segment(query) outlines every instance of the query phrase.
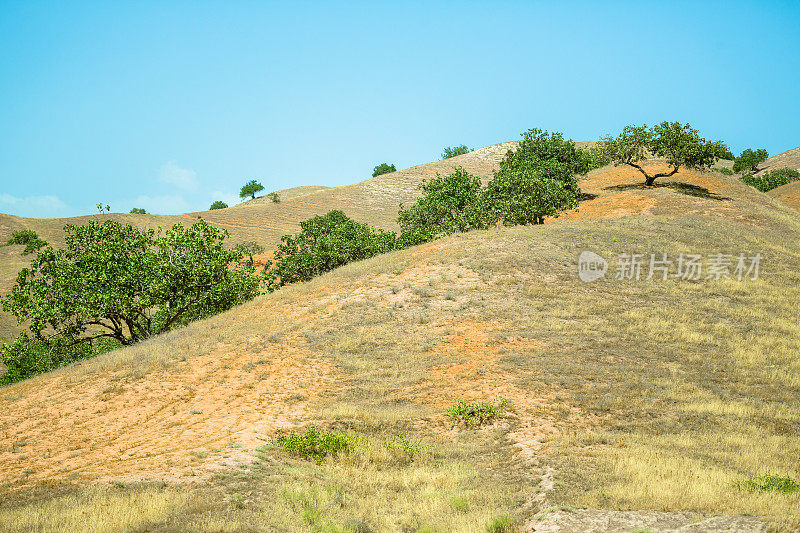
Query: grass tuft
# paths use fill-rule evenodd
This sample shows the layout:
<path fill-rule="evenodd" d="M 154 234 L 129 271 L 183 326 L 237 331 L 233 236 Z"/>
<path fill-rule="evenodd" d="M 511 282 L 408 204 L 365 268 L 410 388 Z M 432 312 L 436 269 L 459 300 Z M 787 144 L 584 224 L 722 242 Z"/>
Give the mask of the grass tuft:
<path fill-rule="evenodd" d="M 776 492 L 786 494 L 800 492 L 800 483 L 788 477 L 783 477 L 771 475 L 765 475 L 761 476 L 755 476 L 741 483 L 739 487 L 752 492 Z"/>
<path fill-rule="evenodd" d="M 322 431 L 310 426 L 305 433 L 282 435 L 275 439 L 276 444 L 289 453 L 311 460 L 321 462 L 326 456 L 334 456 L 351 448 L 353 437 L 334 431 Z"/>

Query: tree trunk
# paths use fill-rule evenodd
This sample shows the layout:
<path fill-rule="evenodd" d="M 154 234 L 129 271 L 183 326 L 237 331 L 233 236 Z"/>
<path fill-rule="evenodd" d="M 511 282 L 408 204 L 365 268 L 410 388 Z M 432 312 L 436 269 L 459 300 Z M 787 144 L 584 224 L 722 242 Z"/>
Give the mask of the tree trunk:
<path fill-rule="evenodd" d="M 653 176 L 646 175 L 646 180 L 645 182 L 646 186 L 653 186 L 656 178 L 657 177 Z"/>

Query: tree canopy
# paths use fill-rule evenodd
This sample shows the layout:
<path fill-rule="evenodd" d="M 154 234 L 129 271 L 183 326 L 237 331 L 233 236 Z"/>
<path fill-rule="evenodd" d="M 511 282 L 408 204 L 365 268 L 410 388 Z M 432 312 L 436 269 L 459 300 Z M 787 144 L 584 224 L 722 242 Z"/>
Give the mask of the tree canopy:
<path fill-rule="evenodd" d="M 129 345 L 196 319 L 216 313 L 253 297 L 258 290 L 258 278 L 252 274 L 252 266 L 242 261 L 243 253 L 237 250 L 226 250 L 223 243 L 228 234 L 202 221 L 188 228 L 177 224 L 167 231 L 141 230 L 109 220 L 102 223 L 91 221 L 87 225 L 65 227 L 65 247 L 59 250 L 49 246 L 39 251 L 29 267 L 20 271 L 10 294 L 2 300 L 3 309 L 16 317 L 19 323 L 28 323 L 29 333 L 22 334 L 13 344 L 3 348 L 3 358 L 12 377 L 21 378 L 46 368 L 48 364 L 58 364 L 93 353 L 96 341 L 111 340 L 117 345 Z"/>
<path fill-rule="evenodd" d="M 757 149 L 759 150 L 746 149 L 734 160 L 733 169 L 734 172 L 757 172 L 759 164 L 767 159 L 769 155 L 767 149 Z"/>
<path fill-rule="evenodd" d="M 375 165 L 373 172 L 372 177 L 376 177 L 380 175 L 396 171 L 396 168 L 394 164 L 382 163 L 376 166 Z"/>
<path fill-rule="evenodd" d="M 604 152 L 615 165 L 625 164 L 638 170 L 644 177 L 646 186 L 652 186 L 657 178 L 674 176 L 681 168 L 704 170 L 708 169 L 727 151 L 727 147 L 720 141 L 708 141 L 699 136 L 699 132 L 688 124 L 666 121 L 653 127 L 628 125 L 617 137 L 606 137 L 602 139 L 601 145 Z M 642 164 L 651 157 L 664 159 L 670 168 L 666 172 L 650 173 Z"/>
<path fill-rule="evenodd" d="M 473 151 L 464 144 L 458 146 L 452 147 L 444 147 L 442 154 L 442 159 L 446 159 L 461 155 L 466 154 Z"/>
<path fill-rule="evenodd" d="M 243 186 L 240 191 L 240 198 L 245 198 L 249 196 L 253 199 L 255 199 L 255 195 L 259 192 L 265 190 L 262 184 L 254 179 L 250 181 Z"/>
<path fill-rule="evenodd" d="M 224 209 L 229 207 L 228 204 L 223 201 L 219 200 L 213 202 L 210 206 L 209 210 L 211 210 Z"/>

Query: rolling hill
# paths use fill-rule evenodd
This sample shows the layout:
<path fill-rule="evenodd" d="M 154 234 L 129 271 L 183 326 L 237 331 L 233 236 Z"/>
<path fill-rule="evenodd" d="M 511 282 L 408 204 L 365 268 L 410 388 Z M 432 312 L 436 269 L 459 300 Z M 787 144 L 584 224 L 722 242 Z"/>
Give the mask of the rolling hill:
<path fill-rule="evenodd" d="M 790 207 L 800 212 L 800 181 L 796 181 L 782 186 L 772 190 L 767 193 L 770 196 L 780 201 Z"/>
<path fill-rule="evenodd" d="M 481 531 L 512 516 L 524 531 L 593 530 L 616 524 L 620 530 L 753 531 L 800 526 L 800 493 L 750 490 L 748 485 L 766 474 L 800 479 L 800 332 L 795 309 L 800 293 L 800 216 L 773 198 L 720 173 L 682 172 L 652 188 L 643 188 L 638 174 L 626 167 L 596 169 L 580 182 L 587 196 L 578 209 L 543 225 L 474 231 L 351 264 L 303 284 L 294 285 L 160 337 L 0 389 L 0 482 L 5 500 L 0 519 L 13 532 L 37 523 L 43 529 L 173 531 Z M 509 145 L 505 144 L 351 185 L 316 191 L 274 205 L 259 199 L 219 212 L 189 213 L 267 244 L 297 227 L 297 221 L 336 207 L 381 227 L 392 228 L 397 202 L 413 200 L 418 180 L 459 165 L 487 177 Z M 750 258 L 761 253 L 760 275 L 699 280 L 646 276 L 650 257 L 729 254 L 731 274 L 739 253 Z M 293 457 L 274 444 L 274 435 L 311 425 L 340 430 L 358 438 L 351 452 L 316 463 Z M 507 405 L 499 420 L 479 430 L 454 425 L 445 412 L 458 400 Z M 578 279 L 577 260 L 582 251 L 592 251 L 609 261 L 607 276 L 589 284 Z M 641 279 L 616 279 L 634 253 L 644 260 Z"/>

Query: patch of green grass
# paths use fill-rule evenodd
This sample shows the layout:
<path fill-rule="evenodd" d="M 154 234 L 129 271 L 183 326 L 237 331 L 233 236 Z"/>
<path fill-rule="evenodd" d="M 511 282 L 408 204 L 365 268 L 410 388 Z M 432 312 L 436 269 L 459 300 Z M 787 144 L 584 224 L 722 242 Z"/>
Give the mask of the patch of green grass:
<path fill-rule="evenodd" d="M 771 475 L 765 475 L 761 476 L 755 476 L 741 483 L 739 487 L 752 492 L 776 492 L 786 494 L 800 492 L 800 483 L 788 477 L 783 477 Z"/>
<path fill-rule="evenodd" d="M 498 405 L 487 402 L 474 402 L 470 403 L 459 400 L 451 407 L 447 409 L 446 414 L 457 424 L 462 424 L 469 428 L 473 428 L 492 423 L 496 419 L 502 416 L 503 411 L 507 410 L 511 406 L 511 402 L 507 400 L 501 399 Z"/>
<path fill-rule="evenodd" d="M 423 445 L 421 440 L 413 440 L 401 434 L 398 434 L 383 444 L 388 449 L 400 449 L 410 458 L 412 458 L 420 453 L 430 446 Z"/>
<path fill-rule="evenodd" d="M 308 459 L 320 462 L 326 457 L 336 455 L 351 448 L 353 437 L 334 431 L 324 431 L 311 427 L 306 429 L 305 433 L 282 435 L 275 439 L 275 443 L 289 453 Z"/>
<path fill-rule="evenodd" d="M 486 525 L 486 533 L 515 533 L 519 531 L 519 526 L 517 520 L 509 516 L 504 515 L 495 518 Z"/>

